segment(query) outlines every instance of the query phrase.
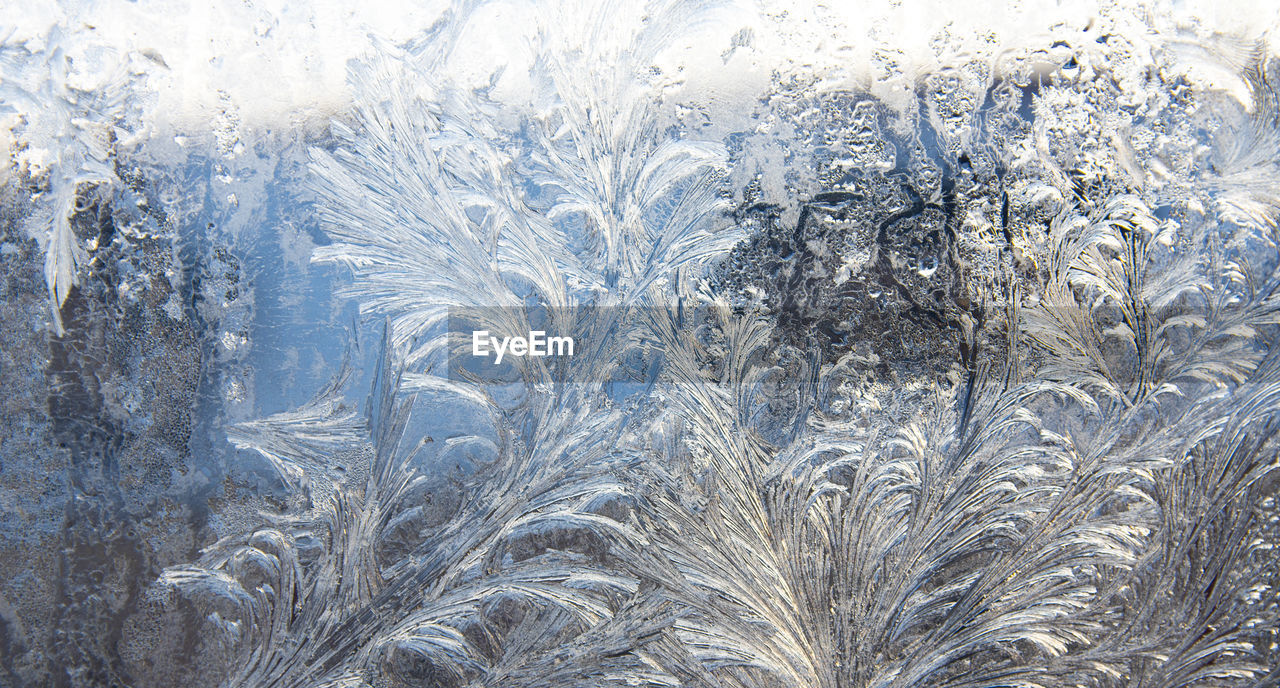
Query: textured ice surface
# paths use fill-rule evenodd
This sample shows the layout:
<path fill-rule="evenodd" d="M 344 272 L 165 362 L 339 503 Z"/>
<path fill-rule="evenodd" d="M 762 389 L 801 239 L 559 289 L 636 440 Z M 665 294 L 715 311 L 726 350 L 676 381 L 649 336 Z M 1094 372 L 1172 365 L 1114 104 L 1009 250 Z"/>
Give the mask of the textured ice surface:
<path fill-rule="evenodd" d="M 7 3 L 0 14 L 0 128 L 7 151 L 0 191 L 0 686 L 878 686 L 1275 686 L 1280 673 L 1280 71 L 1276 11 L 1257 3 L 972 3 L 446 2 L 355 10 L 293 3 Z M 557 327 L 581 337 L 572 359 L 512 358 L 501 384 L 449 374 L 449 309 L 473 309 L 484 329 L 510 334 Z"/>

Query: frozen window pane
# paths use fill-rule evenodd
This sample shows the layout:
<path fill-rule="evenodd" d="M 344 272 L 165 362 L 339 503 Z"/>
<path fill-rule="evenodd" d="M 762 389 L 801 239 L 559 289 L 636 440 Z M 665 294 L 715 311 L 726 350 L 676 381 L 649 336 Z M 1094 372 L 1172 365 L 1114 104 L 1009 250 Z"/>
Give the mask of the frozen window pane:
<path fill-rule="evenodd" d="M 0 49 L 0 126 L 8 152 L 0 195 L 0 686 L 1272 686 L 1280 679 L 1280 352 L 1280 53 L 1267 41 L 1280 27 L 1267 7 L 1124 3 L 1104 8 L 876 4 L 458 2 L 386 9 L 217 3 L 197 8 L 156 1 L 117 6 L 73 2 L 7 11 Z"/>

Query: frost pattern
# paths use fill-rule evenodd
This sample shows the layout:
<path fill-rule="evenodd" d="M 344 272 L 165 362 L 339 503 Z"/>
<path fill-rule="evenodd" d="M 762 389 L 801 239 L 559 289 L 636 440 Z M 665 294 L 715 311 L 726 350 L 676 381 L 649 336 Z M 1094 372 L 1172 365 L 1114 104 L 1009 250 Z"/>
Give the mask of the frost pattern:
<path fill-rule="evenodd" d="M 126 98 L 131 77 L 124 64 L 117 64 L 104 83 L 93 89 L 77 87 L 69 72 L 70 62 L 63 46 L 64 33 L 55 29 L 47 38 L 44 48 L 36 53 L 22 45 L 0 44 L 0 94 L 5 102 L 0 111 L 22 114 L 21 133 L 27 144 L 24 163 L 33 177 L 41 178 L 49 199 L 28 221 L 28 233 L 38 241 L 45 254 L 44 272 L 57 332 L 63 334 L 60 310 L 71 288 L 79 284 L 80 271 L 89 256 L 71 225 L 71 218 L 81 207 L 84 192 L 108 196 L 112 186 L 119 183 L 110 157 L 116 143 L 126 146 L 131 135 L 124 127 L 132 106 Z"/>
<path fill-rule="evenodd" d="M 644 328 L 624 316 L 661 295 L 681 270 L 694 269 L 738 240 L 738 232 L 711 222 L 721 206 L 719 147 L 668 139 L 651 120 L 650 91 L 615 73 L 598 83 L 623 87 L 622 93 L 584 91 L 570 72 L 595 64 L 627 64 L 620 51 L 609 57 L 577 54 L 547 68 L 559 105 L 533 127 L 532 148 L 517 157 L 497 144 L 510 142 L 487 121 L 484 97 L 423 85 L 416 71 L 383 55 L 353 70 L 353 82 L 369 85 L 352 127 L 336 126 L 345 146 L 333 154 L 315 150 L 315 188 L 335 243 L 317 250 L 315 259 L 349 264 L 357 275 L 351 291 L 369 312 L 388 316 L 382 368 L 370 399 L 367 437 L 353 443 L 351 415 L 323 396 L 305 408 L 237 426 L 230 435 L 237 445 L 262 451 L 287 478 L 332 479 L 330 459 L 340 447 L 372 453 L 365 482 L 332 484 L 333 496 L 278 527 L 218 542 L 197 566 L 170 568 L 161 581 L 207 609 L 242 657 L 226 685 L 361 685 L 371 669 L 405 683 L 532 685 L 675 684 L 674 667 L 654 660 L 647 647 L 678 646 L 666 633 L 680 609 L 645 581 L 653 576 L 647 538 L 628 515 L 636 498 L 624 477 L 640 455 L 623 440 L 641 429 L 596 384 L 548 393 L 549 372 L 528 358 L 526 400 L 506 408 L 479 389 L 454 385 L 430 374 L 431 334 L 449 304 L 519 305 L 531 294 L 546 305 L 615 305 L 587 327 L 628 343 Z M 450 437 L 439 455 L 465 455 L 476 473 L 443 523 L 424 513 L 432 486 L 418 467 L 426 441 L 404 436 L 415 393 L 471 405 L 492 419 L 492 435 Z M 593 350 L 573 359 L 574 374 L 590 378 L 621 363 L 626 347 Z M 536 211 L 516 173 L 522 164 L 545 190 Z M 627 125 L 605 129 L 599 118 Z M 582 222 L 556 222 L 576 213 Z"/>
<path fill-rule="evenodd" d="M 420 44 L 386 49 L 352 67 L 355 112 L 335 127 L 336 147 L 312 152 L 310 184 L 331 240 L 313 259 L 351 268 L 350 296 L 386 326 L 378 370 L 362 417 L 341 402 L 342 378 L 306 407 L 233 427 L 231 441 L 262 453 L 311 503 L 264 528 L 215 543 L 195 565 L 168 568 L 160 582 L 195 603 L 235 656 L 225 686 L 495 685 L 941 686 L 1136 686 L 1267 685 L 1277 677 L 1274 521 L 1280 364 L 1273 346 L 1280 325 L 1276 65 L 1250 53 L 1242 70 L 1252 101 L 1245 110 L 1210 101 L 1191 109 L 1126 80 L 1167 58 L 1150 46 L 1117 47 L 1089 37 L 1070 56 L 1046 52 L 1004 72 L 964 64 L 921 86 L 894 126 L 872 98 L 779 86 L 774 120 L 726 148 L 680 135 L 663 100 L 675 83 L 650 65 L 698 15 L 679 4 L 652 8 L 634 24 L 582 7 L 544 17 L 532 77 L 541 108 L 514 122 L 493 95 L 428 76 L 461 39 L 462 7 Z M 524 330 L 537 309 L 609 305 L 587 328 L 612 344 L 574 357 L 569 374 L 588 381 L 625 370 L 642 390 L 624 397 L 598 383 L 566 384 L 535 359 L 518 359 L 524 382 L 511 394 L 438 377 L 447 306 L 508 306 L 493 329 Z M 796 164 L 812 166 L 787 192 L 804 197 L 790 210 L 773 206 L 776 183 L 733 189 L 728 169 L 767 148 L 790 126 Z M 1080 126 L 1173 128 L 1189 112 L 1231 120 L 1212 141 L 1216 159 L 1202 167 L 1172 138 L 1162 144 L 1099 130 L 1079 144 Z M 485 429 L 440 440 L 409 431 L 424 401 L 465 409 Z M 830 325 L 831 313 L 883 324 L 900 342 L 871 349 L 860 330 Z M 660 368 L 630 371 L 629 351 L 656 341 L 667 354 Z M 790 263 L 751 282 L 750 266 L 771 249 Z M 1052 84 L 1030 73 L 1040 59 L 1057 64 Z"/>

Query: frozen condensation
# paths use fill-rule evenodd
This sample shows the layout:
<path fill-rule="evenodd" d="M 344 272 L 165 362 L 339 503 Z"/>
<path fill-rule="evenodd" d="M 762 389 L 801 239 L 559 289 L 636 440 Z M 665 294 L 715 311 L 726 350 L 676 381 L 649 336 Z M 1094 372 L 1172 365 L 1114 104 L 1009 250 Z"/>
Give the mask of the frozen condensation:
<path fill-rule="evenodd" d="M 0 197 L 0 685 L 89 687 L 698 686 L 866 688 L 1275 686 L 1280 680 L 1280 64 L 1275 9 L 1235 2 L 1105 3 L 434 2 L 349 9 L 334 3 L 180 3 L 146 0 L 126 6 L 73 2 L 6 7 L 0 17 L 0 129 L 7 152 Z M 508 335 L 573 332 L 573 356 L 511 355 L 499 380 L 454 371 L 463 326 Z"/>

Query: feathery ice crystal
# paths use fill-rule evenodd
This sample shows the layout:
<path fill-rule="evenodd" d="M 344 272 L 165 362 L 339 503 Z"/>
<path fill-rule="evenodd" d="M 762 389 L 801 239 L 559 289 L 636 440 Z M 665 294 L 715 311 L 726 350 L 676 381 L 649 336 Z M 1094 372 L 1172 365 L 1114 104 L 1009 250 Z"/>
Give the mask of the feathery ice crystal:
<path fill-rule="evenodd" d="M 26 546 L 61 552 L 49 613 L 13 600 L 30 575 L 4 588 L 2 677 L 15 685 L 456 686 L 1186 687 L 1275 685 L 1280 675 L 1280 59 L 1270 44 L 1180 21 L 1171 7 L 1123 6 L 1031 35 L 997 27 L 976 42 L 944 25 L 920 52 L 892 44 L 883 15 L 861 25 L 829 8 L 810 14 L 840 47 L 812 47 L 812 26 L 774 7 L 677 2 L 511 4 L 456 1 L 407 41 L 374 40 L 349 64 L 343 105 L 285 134 L 246 126 L 226 95 L 213 133 L 172 135 L 151 73 L 171 68 L 157 53 L 83 50 L 83 32 L 0 44 L 12 161 L 4 181 L 4 342 L 27 347 L 50 305 L 39 355 L 23 360 L 48 381 L 15 394 L 48 400 L 49 419 L 28 422 L 33 457 L 66 457 L 67 500 L 48 505 L 8 480 L 3 498 L 54 519 L 56 536 Z M 450 309 L 472 307 L 477 330 L 582 332 L 572 357 L 508 356 L 512 378 L 500 384 L 451 371 Z M 113 66 L 86 86 L 91 59 Z M 24 458 L 5 440 L 4 470 Z"/>

